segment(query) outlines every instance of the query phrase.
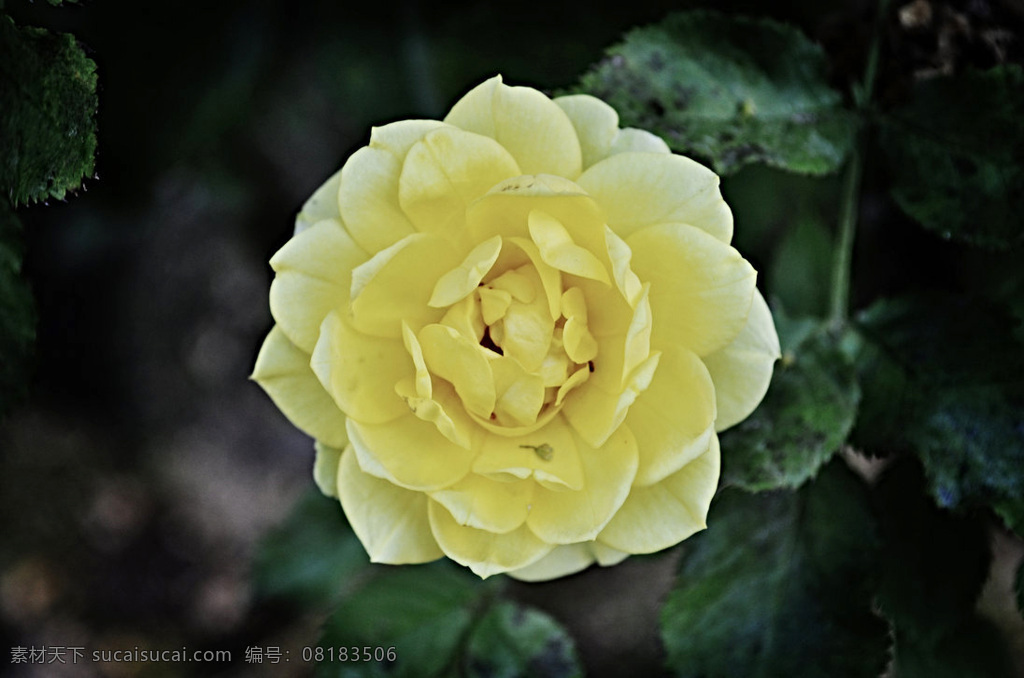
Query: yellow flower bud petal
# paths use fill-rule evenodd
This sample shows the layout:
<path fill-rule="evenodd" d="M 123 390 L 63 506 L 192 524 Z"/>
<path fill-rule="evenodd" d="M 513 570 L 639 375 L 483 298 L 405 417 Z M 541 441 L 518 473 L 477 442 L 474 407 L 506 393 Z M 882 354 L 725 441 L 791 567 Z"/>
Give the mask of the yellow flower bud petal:
<path fill-rule="evenodd" d="M 567 115 L 572 123 L 579 139 L 582 153 L 582 165 L 585 169 L 609 155 L 613 142 L 619 134 L 619 116 L 611 106 L 593 96 L 580 94 L 558 97 L 553 100 Z"/>

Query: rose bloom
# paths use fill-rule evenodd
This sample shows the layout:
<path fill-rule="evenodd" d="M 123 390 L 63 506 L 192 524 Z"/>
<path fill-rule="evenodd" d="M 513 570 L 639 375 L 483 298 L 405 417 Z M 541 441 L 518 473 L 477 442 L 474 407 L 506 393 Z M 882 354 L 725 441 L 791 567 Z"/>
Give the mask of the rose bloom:
<path fill-rule="evenodd" d="M 317 440 L 314 477 L 324 493 L 338 498 L 356 535 L 376 563 L 419 563 L 446 556 L 484 577 L 503 572 L 524 580 L 549 579 L 672 546 L 705 527 L 705 518 L 720 475 L 718 432 L 746 418 L 765 394 L 780 347 L 769 310 L 755 286 L 756 272 L 730 244 L 734 222 L 712 171 L 671 151 L 656 135 L 619 127 L 616 111 L 596 98 L 579 94 L 551 99 L 533 88 L 505 86 L 497 76 L 476 87 L 455 104 L 443 121 L 407 120 L 372 129 L 370 140 L 304 204 L 292 238 L 272 259 L 271 311 L 276 322 L 258 356 L 253 376 L 294 424 Z"/>

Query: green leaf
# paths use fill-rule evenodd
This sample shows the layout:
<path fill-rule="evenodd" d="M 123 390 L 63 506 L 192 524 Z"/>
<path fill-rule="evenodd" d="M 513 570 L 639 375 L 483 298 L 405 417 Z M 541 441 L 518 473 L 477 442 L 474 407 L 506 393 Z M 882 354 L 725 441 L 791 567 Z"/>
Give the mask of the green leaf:
<path fill-rule="evenodd" d="M 917 454 L 924 463 L 931 492 L 941 507 L 980 504 L 994 505 L 1010 526 L 1020 530 L 1024 521 L 1024 349 L 1013 335 L 1013 323 L 999 310 L 978 299 L 966 297 L 931 297 L 879 303 L 859 315 L 857 321 L 865 343 L 857 358 L 865 405 L 853 436 L 854 443 L 873 453 L 903 452 Z"/>
<path fill-rule="evenodd" d="M 752 495 L 738 490 L 724 490 L 712 506 L 707 531 L 691 539 L 675 587 L 662 611 L 662 634 L 670 668 L 677 676 L 713 678 L 738 676 L 803 678 L 837 676 L 875 678 L 883 672 L 887 659 L 887 626 L 872 610 L 872 575 L 877 555 L 876 529 L 864 487 L 843 464 L 833 463 L 797 492 L 782 491 Z"/>
<path fill-rule="evenodd" d="M 254 559 L 253 572 L 254 583 L 258 596 L 284 598 L 304 606 L 326 608 L 337 602 L 345 592 L 367 575 L 370 565 L 366 552 L 347 524 L 338 501 L 324 496 L 319 491 L 309 490 L 296 504 L 287 520 L 265 536 Z"/>
<path fill-rule="evenodd" d="M 35 338 L 35 311 L 31 292 L 27 284 L 20 274 L 22 257 L 21 228 L 18 218 L 6 200 L 0 196 L 0 418 L 24 396 L 31 372 L 30 357 Z"/>
<path fill-rule="evenodd" d="M 749 163 L 759 162 L 799 173 L 824 174 L 837 170 L 851 147 L 854 128 L 853 116 L 842 108 L 842 97 L 827 85 L 824 52 L 794 28 L 766 20 L 731 17 L 712 12 L 697 11 L 673 14 L 660 23 L 631 31 L 622 43 L 611 48 L 606 57 L 582 77 L 577 91 L 593 94 L 616 108 L 624 125 L 643 128 L 661 135 L 674 150 L 707 158 L 719 174 L 728 174 Z"/>
<path fill-rule="evenodd" d="M 953 631 L 936 646 L 923 646 L 896 630 L 894 642 L 894 678 L 1011 678 L 1014 674 L 1004 645 L 996 628 L 984 619 L 977 618 L 969 620 Z"/>
<path fill-rule="evenodd" d="M 318 665 L 317 676 L 438 676 L 452 667 L 475 619 L 494 588 L 494 584 L 484 582 L 446 560 L 428 565 L 395 567 L 373 566 L 373 576 L 365 579 L 358 588 L 346 595 L 324 626 L 318 645 L 323 648 L 395 647 L 394 661 L 347 662 L 325 661 Z"/>
<path fill-rule="evenodd" d="M 788 321 L 784 314 L 779 314 L 779 329 L 783 342 L 783 359 L 776 365 L 766 397 L 755 411 L 746 420 L 721 434 L 724 482 L 754 491 L 799 486 L 814 475 L 840 448 L 853 426 L 860 395 L 853 368 L 830 334 L 819 325 Z M 793 337 L 799 342 L 794 346 Z"/>
<path fill-rule="evenodd" d="M 63 199 L 66 193 L 79 187 L 82 178 L 92 174 L 96 147 L 95 114 L 97 107 L 95 64 L 87 58 L 72 36 L 65 34 L 56 35 L 42 29 L 16 26 L 10 17 L 0 15 L 0 124 L 0 191 L 15 205 L 53 198 Z"/>
<path fill-rule="evenodd" d="M 465 659 L 466 675 L 493 678 L 521 678 L 531 677 L 562 678 L 579 677 L 583 675 L 572 640 L 561 626 L 546 614 L 509 602 L 502 602 L 495 605 L 475 627 L 469 642 Z"/>
<path fill-rule="evenodd" d="M 820 220 L 809 216 L 802 216 L 796 218 L 783 236 L 767 274 L 767 288 L 782 300 L 787 310 L 802 315 L 825 316 L 828 309 L 833 244 L 831 235 Z"/>
<path fill-rule="evenodd" d="M 927 494 L 923 472 L 918 464 L 906 457 L 887 469 L 873 492 L 882 539 L 881 580 L 878 591 L 878 606 L 908 640 L 927 646 L 938 646 L 941 640 L 974 615 L 975 604 L 989 572 L 990 556 L 988 538 L 982 523 L 974 518 L 957 515 L 936 505 Z"/>
<path fill-rule="evenodd" d="M 881 143 L 889 158 L 893 196 L 902 209 L 927 228 L 945 237 L 981 246 L 1004 247 L 1024 242 L 1020 219 L 1024 207 L 1024 128 L 1020 123 L 1024 102 L 1024 70 L 1014 64 L 982 72 L 967 72 L 951 78 L 933 79 L 915 84 L 910 101 L 893 112 L 882 128 Z"/>

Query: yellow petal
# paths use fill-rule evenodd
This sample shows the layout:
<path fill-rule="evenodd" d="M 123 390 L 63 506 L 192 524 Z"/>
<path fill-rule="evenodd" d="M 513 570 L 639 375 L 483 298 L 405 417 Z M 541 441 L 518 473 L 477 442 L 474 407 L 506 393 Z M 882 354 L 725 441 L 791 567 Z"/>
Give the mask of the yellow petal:
<path fill-rule="evenodd" d="M 571 287 L 564 292 L 561 302 L 563 313 L 567 319 L 563 328 L 563 343 L 566 353 L 575 363 L 582 364 L 594 359 L 597 354 L 598 346 L 596 341 L 590 332 L 587 323 L 588 315 L 586 303 L 582 290 L 578 287 Z"/>
<path fill-rule="evenodd" d="M 585 543 L 573 544 L 556 546 L 552 551 L 542 558 L 529 566 L 507 572 L 508 576 L 521 581 L 532 582 L 546 581 L 577 573 L 585 569 L 595 562 L 594 555 Z"/>
<path fill-rule="evenodd" d="M 549 216 L 563 227 L 574 244 L 597 256 L 603 266 L 610 266 L 607 256 L 605 217 L 599 205 L 578 186 L 567 179 L 546 175 L 516 177 L 495 186 L 487 195 L 471 205 L 466 214 L 467 228 L 476 242 L 500 234 L 507 240 L 514 238 L 530 239 L 529 216 L 535 209 Z"/>
<path fill-rule="evenodd" d="M 336 219 L 320 221 L 293 237 L 271 258 L 270 263 L 276 274 L 270 290 L 270 304 L 272 315 L 289 339 L 307 353 L 311 353 L 319 335 L 320 324 L 329 312 L 347 305 L 352 270 L 367 260 L 370 256 L 359 248 Z"/>
<path fill-rule="evenodd" d="M 483 339 L 486 329 L 483 318 L 482 295 L 473 294 L 464 298 L 447 309 L 441 320 L 441 324 L 451 327 L 474 343 L 478 343 Z M 484 288 L 479 288 L 482 292 Z"/>
<path fill-rule="evenodd" d="M 423 493 L 406 490 L 363 472 L 359 467 L 353 451 L 350 447 L 341 456 L 338 475 L 338 491 L 341 504 L 350 524 L 373 562 L 392 564 L 413 564 L 426 562 L 440 558 L 443 554 L 432 534 L 428 517 L 428 497 Z"/>
<path fill-rule="evenodd" d="M 341 447 L 346 446 L 345 416 L 318 380 L 310 366 L 310 356 L 290 342 L 279 327 L 275 326 L 270 332 L 263 345 L 257 358 L 252 377 L 267 393 L 281 411 L 298 428 L 309 435 L 332 446 Z"/>
<path fill-rule="evenodd" d="M 418 337 L 426 363 L 432 373 L 452 384 L 467 411 L 487 419 L 494 410 L 496 398 L 495 383 L 491 368 L 482 348 L 452 328 L 439 324 L 425 326 L 419 333 Z"/>
<path fill-rule="evenodd" d="M 647 131 L 634 128 L 625 128 L 618 131 L 609 151 L 609 155 L 626 152 L 646 152 L 668 154 L 672 152 L 663 139 Z"/>
<path fill-rule="evenodd" d="M 696 228 L 683 224 L 664 224 L 649 227 L 635 233 L 626 240 L 633 252 L 632 265 L 638 276 L 651 285 L 650 300 L 654 321 L 651 338 L 651 346 L 660 350 L 680 344 L 703 357 L 730 343 L 744 327 L 750 310 L 756 281 L 756 272 L 736 250 Z"/>
<path fill-rule="evenodd" d="M 543 261 L 540 251 L 534 242 L 525 238 L 516 237 L 508 240 L 518 247 L 527 257 L 539 275 L 548 302 L 549 310 L 552 320 L 556 322 L 561 314 L 560 303 L 562 291 L 561 275 L 558 270 Z"/>
<path fill-rule="evenodd" d="M 297 235 L 320 221 L 327 219 L 335 219 L 340 217 L 339 202 L 339 194 L 341 179 L 341 169 L 317 189 L 302 207 L 296 218 L 294 234 Z"/>
<path fill-rule="evenodd" d="M 340 460 L 343 449 L 329 446 L 317 440 L 314 445 L 315 451 L 315 457 L 313 473 L 315 483 L 325 496 L 337 498 L 338 494 L 338 472 Z"/>
<path fill-rule="evenodd" d="M 479 454 L 473 465 L 473 472 L 500 480 L 525 479 L 532 476 L 545 487 L 556 489 L 577 490 L 583 488 L 584 478 L 583 464 L 577 442 L 568 426 L 557 417 L 547 425 L 531 433 L 512 438 L 488 433 L 483 436 Z"/>
<path fill-rule="evenodd" d="M 593 377 L 572 393 L 572 397 L 565 400 L 562 412 L 577 433 L 590 445 L 596 447 L 602 446 L 624 421 L 630 407 L 641 393 L 649 386 L 658 366 L 661 353 L 654 353 L 633 372 L 621 390 L 611 391 L 605 390 Z"/>
<path fill-rule="evenodd" d="M 496 533 L 507 533 L 521 526 L 527 518 L 529 504 L 536 484 L 531 480 L 497 481 L 472 473 L 450 487 L 430 493 L 431 498 L 445 507 L 459 524 Z"/>
<path fill-rule="evenodd" d="M 457 242 L 464 236 L 465 212 L 467 206 L 503 180 L 520 175 L 520 170 L 512 156 L 493 139 L 450 127 L 442 127 L 431 132 L 413 146 L 406 157 L 399 181 L 398 200 L 402 209 L 417 229 L 423 232 L 442 234 Z"/>
<path fill-rule="evenodd" d="M 609 283 L 608 273 L 600 260 L 591 252 L 573 242 L 571 235 L 557 219 L 539 210 L 532 210 L 528 216 L 528 226 L 531 238 L 538 248 L 544 262 L 555 268 L 574 275 Z"/>
<path fill-rule="evenodd" d="M 712 379 L 700 358 L 683 347 L 665 350 L 649 387 L 631 406 L 625 421 L 636 437 L 640 453 L 640 463 L 635 485 L 647 485 L 659 481 L 678 470 L 708 449 L 713 432 L 716 412 L 715 389 Z"/>
<path fill-rule="evenodd" d="M 700 164 L 680 155 L 626 152 L 612 155 L 593 166 L 577 179 L 577 183 L 605 209 L 608 225 L 623 238 L 644 227 L 665 222 L 688 223 L 727 243 L 732 239 L 732 214 L 719 193 L 719 177 Z"/>
<path fill-rule="evenodd" d="M 540 293 L 543 287 L 539 274 L 533 267 L 527 266 L 509 272 L 489 283 L 495 287 L 510 291 L 513 299 L 500 324 L 491 327 L 491 339 L 502 348 L 505 355 L 515 360 L 528 372 L 538 371 L 548 353 L 554 328 L 554 322 L 550 316 L 548 299 Z M 522 288 L 517 290 L 522 282 Z"/>
<path fill-rule="evenodd" d="M 413 145 L 422 139 L 431 131 L 443 127 L 444 123 L 434 120 L 403 120 L 372 128 L 369 146 L 387 151 L 403 160 Z"/>
<path fill-rule="evenodd" d="M 627 558 L 631 554 L 627 552 L 619 551 L 608 546 L 599 541 L 591 541 L 588 545 L 598 564 L 603 567 L 612 566 L 618 564 Z"/>
<path fill-rule="evenodd" d="M 538 560 L 548 553 L 553 547 L 539 539 L 524 525 L 508 533 L 500 534 L 460 525 L 445 507 L 434 501 L 429 501 L 430 525 L 437 543 L 449 558 L 469 568 L 482 578 L 524 567 Z"/>
<path fill-rule="evenodd" d="M 720 465 L 719 444 L 715 435 L 707 452 L 660 482 L 650 486 L 634 487 L 623 505 L 598 537 L 599 541 L 613 548 L 635 554 L 656 552 L 676 544 L 706 527 L 707 512 L 717 487 Z"/>
<path fill-rule="evenodd" d="M 355 330 L 346 316 L 332 311 L 325 320 L 310 362 L 313 372 L 341 410 L 348 416 L 366 423 L 381 423 L 390 421 L 408 412 L 407 406 L 395 391 L 395 385 L 401 380 L 415 377 L 415 370 L 401 341 L 369 337 Z"/>
<path fill-rule="evenodd" d="M 506 356 L 492 356 L 489 361 L 494 377 L 494 387 L 497 398 L 494 410 L 498 424 L 512 426 L 526 426 L 535 422 L 544 403 L 545 390 L 542 379 L 539 375 L 528 372 L 515 360 Z"/>
<path fill-rule="evenodd" d="M 369 253 L 377 252 L 390 246 L 415 231 L 413 225 L 399 207 L 399 180 L 403 159 L 382 148 L 363 147 L 350 156 L 342 169 L 339 196 L 342 221 L 354 240 Z"/>
<path fill-rule="evenodd" d="M 584 476 L 582 487 L 578 490 L 554 491 L 541 487 L 535 492 L 527 524 L 535 534 L 547 543 L 566 544 L 594 539 L 625 501 L 637 469 L 638 457 L 636 442 L 628 427 L 622 426 L 599 448 L 591 448 L 581 440 L 577 440 Z"/>
<path fill-rule="evenodd" d="M 498 257 L 502 246 L 501 236 L 495 236 L 476 246 L 456 268 L 443 275 L 435 286 L 428 304 L 433 307 L 441 308 L 449 306 L 459 301 L 474 291 L 484 277 L 491 269 Z"/>
<path fill-rule="evenodd" d="M 539 91 L 526 87 L 509 87 L 503 84 L 499 75 L 477 86 L 456 103 L 444 120 L 448 124 L 495 139 L 512 154 L 524 174 L 547 173 L 572 179 L 579 175 L 581 168 L 581 150 L 572 122 L 562 109 Z"/>
<path fill-rule="evenodd" d="M 721 431 L 745 419 L 762 400 L 769 386 L 775 360 L 780 357 L 780 346 L 770 311 L 761 294 L 756 289 L 747 323 L 733 342 L 703 358 L 714 384 L 717 400 L 718 414 L 715 426 L 716 430 Z"/>
<path fill-rule="evenodd" d="M 442 435 L 435 426 L 411 413 L 384 424 L 364 424 L 348 419 L 348 434 L 361 468 L 366 472 L 385 479 L 396 485 L 413 490 L 428 491 L 447 487 L 459 481 L 468 473 L 474 457 L 474 452 L 453 443 Z"/>
<path fill-rule="evenodd" d="M 583 169 L 587 168 L 609 155 L 612 145 L 619 133 L 619 116 L 613 108 L 601 100 L 589 95 L 570 95 L 555 98 L 554 102 L 567 114 L 575 129 L 581 146 Z"/>
<path fill-rule="evenodd" d="M 351 288 L 353 323 L 362 332 L 376 336 L 397 338 L 401 336 L 401 325 L 403 321 L 415 329 L 440 320 L 444 312 L 428 305 L 432 289 L 443 274 L 458 265 L 460 258 L 447 241 L 440 237 L 423 234 L 415 234 L 405 238 L 377 254 L 353 271 Z"/>

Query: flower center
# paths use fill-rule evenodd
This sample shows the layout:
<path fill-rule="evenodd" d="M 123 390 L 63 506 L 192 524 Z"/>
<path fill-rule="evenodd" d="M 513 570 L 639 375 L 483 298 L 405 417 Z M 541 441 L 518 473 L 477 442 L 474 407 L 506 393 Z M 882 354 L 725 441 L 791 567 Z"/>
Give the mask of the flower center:
<path fill-rule="evenodd" d="M 556 415 L 570 393 L 589 379 L 599 347 L 588 325 L 587 299 L 576 281 L 587 278 L 608 283 L 607 269 L 591 252 L 575 244 L 565 228 L 555 218 L 535 210 L 528 217 L 529 238 L 495 236 L 475 247 L 459 266 L 440 277 L 428 305 L 445 310 L 441 320 L 416 330 L 404 328 L 406 345 L 417 367 L 417 385 L 399 385 L 399 392 L 417 414 L 436 421 L 436 412 L 421 406 L 424 400 L 432 398 L 434 379 L 441 379 L 453 388 L 466 414 L 483 427 L 500 435 L 517 436 L 540 428 Z"/>

